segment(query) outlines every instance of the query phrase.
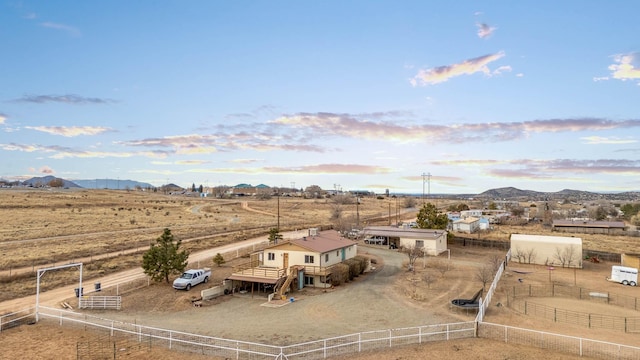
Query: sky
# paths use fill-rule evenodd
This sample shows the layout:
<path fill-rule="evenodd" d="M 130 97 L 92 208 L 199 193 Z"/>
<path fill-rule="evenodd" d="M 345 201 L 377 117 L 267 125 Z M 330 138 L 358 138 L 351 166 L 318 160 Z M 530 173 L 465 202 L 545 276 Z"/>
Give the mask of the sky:
<path fill-rule="evenodd" d="M 552 192 L 568 189 L 601 192 L 640 191 L 640 1 L 620 1 L 383 1 L 67 1 L 0 0 L 0 179 L 14 180 L 51 175 L 67 179 L 131 179 L 159 186 L 170 183 L 186 187 L 246 184 L 301 188 L 317 184 L 324 189 L 361 190 L 396 193 L 473 194 L 500 187 Z"/>

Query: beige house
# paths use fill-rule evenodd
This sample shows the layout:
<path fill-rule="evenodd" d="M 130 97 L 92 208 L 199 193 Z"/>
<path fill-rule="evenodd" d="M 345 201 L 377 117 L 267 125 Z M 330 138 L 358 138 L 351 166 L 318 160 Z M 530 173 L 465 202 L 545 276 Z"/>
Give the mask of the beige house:
<path fill-rule="evenodd" d="M 245 286 L 250 284 L 252 292 L 257 286 L 257 290 L 273 291 L 283 293 L 292 285 L 299 289 L 306 286 L 317 287 L 331 287 L 331 272 L 333 266 L 356 256 L 357 252 L 357 244 L 351 240 L 343 237 L 335 230 L 319 232 L 312 228 L 308 235 L 297 239 L 285 241 L 279 244 L 271 245 L 260 252 L 252 255 L 250 263 L 242 265 L 236 268 L 228 279 L 241 283 Z"/>
<path fill-rule="evenodd" d="M 469 234 L 474 233 L 478 231 L 480 227 L 480 219 L 476 217 L 468 217 L 457 220 L 452 223 L 452 228 L 454 232 L 469 233 Z"/>
<path fill-rule="evenodd" d="M 387 238 L 387 243 L 390 248 L 401 248 L 414 247 L 423 248 L 426 254 L 436 256 L 447 250 L 447 231 L 443 230 L 421 229 L 408 227 L 378 226 L 365 227 L 363 231 L 365 239 L 369 236 L 382 236 Z"/>
<path fill-rule="evenodd" d="M 510 239 L 511 243 L 511 261 L 514 262 L 552 266 L 575 268 L 582 268 L 582 239 L 575 237 L 545 236 L 539 235 L 512 234 Z"/>

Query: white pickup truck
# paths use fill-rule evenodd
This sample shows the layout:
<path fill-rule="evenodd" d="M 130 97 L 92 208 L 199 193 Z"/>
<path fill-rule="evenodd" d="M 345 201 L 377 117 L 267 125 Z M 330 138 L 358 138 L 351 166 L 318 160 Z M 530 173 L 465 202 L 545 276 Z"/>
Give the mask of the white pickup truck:
<path fill-rule="evenodd" d="M 194 286 L 200 283 L 204 283 L 208 282 L 211 272 L 210 268 L 206 268 L 202 269 L 194 269 L 185 271 L 180 277 L 174 280 L 173 284 L 173 288 L 179 290 L 183 289 L 188 291 Z"/>

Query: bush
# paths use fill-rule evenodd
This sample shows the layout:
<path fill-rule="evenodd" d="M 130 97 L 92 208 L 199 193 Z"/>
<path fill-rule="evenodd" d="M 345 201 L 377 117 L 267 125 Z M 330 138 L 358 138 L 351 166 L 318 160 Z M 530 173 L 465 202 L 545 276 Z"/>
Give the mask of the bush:
<path fill-rule="evenodd" d="M 349 266 L 343 263 L 340 264 L 336 264 L 332 269 L 331 278 L 331 284 L 334 286 L 338 286 L 349 281 Z"/>

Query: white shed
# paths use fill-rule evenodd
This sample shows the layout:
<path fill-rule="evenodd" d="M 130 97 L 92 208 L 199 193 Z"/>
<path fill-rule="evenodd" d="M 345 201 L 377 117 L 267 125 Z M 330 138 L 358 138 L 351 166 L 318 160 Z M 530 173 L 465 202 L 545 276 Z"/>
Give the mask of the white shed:
<path fill-rule="evenodd" d="M 538 235 L 512 234 L 510 239 L 511 241 L 511 261 L 516 261 L 520 263 L 537 264 L 551 266 L 556 266 L 574 268 L 582 268 L 582 239 L 575 237 L 545 236 Z"/>

